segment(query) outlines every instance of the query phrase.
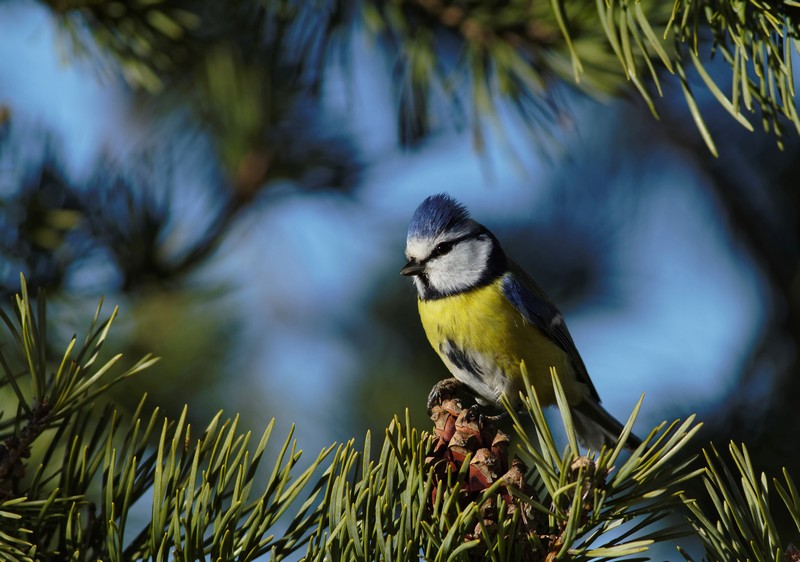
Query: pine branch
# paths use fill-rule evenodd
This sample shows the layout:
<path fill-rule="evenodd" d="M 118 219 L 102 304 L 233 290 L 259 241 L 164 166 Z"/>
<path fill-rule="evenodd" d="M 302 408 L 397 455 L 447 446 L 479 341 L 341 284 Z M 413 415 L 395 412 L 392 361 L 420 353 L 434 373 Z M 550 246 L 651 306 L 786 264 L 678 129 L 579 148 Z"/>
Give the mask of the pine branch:
<path fill-rule="evenodd" d="M 666 72 L 676 74 L 694 119 L 712 153 L 717 150 L 700 113 L 687 75 L 694 70 L 719 103 L 744 127 L 753 130 L 742 110 L 752 113 L 760 109 L 765 130 L 773 130 L 779 143 L 787 120 L 800 130 L 794 97 L 791 49 L 796 48 L 798 8 L 762 2 L 734 3 L 677 0 L 671 10 L 661 2 L 598 1 L 594 11 L 585 3 L 556 0 L 546 7 L 530 8 L 526 2 L 512 2 L 490 13 L 485 3 L 466 5 L 435 1 L 407 0 L 408 13 L 421 9 L 428 17 L 427 26 L 441 26 L 457 35 L 466 45 L 463 67 L 453 72 L 472 76 L 471 94 L 478 114 L 490 117 L 496 114 L 495 99 L 506 96 L 523 110 L 532 97 L 551 87 L 554 79 L 570 81 L 592 96 L 619 95 L 626 80 L 632 84 L 657 117 L 653 94 L 662 95 L 660 76 Z M 440 59 L 432 42 L 405 18 L 385 9 L 383 17 L 369 16 L 367 21 L 379 21 L 402 45 L 423 45 L 421 49 L 402 49 L 430 60 Z M 733 84 L 726 95 L 710 75 L 711 55 L 719 53 L 729 65 Z M 429 75 L 418 81 L 411 74 L 412 88 L 423 88 L 432 81 Z M 403 62 L 418 69 L 411 54 Z"/>
<path fill-rule="evenodd" d="M 622 436 L 616 448 L 585 456 L 579 451 L 568 406 L 558 409 L 570 442 L 559 452 L 533 388 L 529 384 L 524 404 L 527 425 L 511 407 L 520 459 L 510 462 L 504 447 L 508 439 L 452 400 L 436 413 L 439 438 L 417 431 L 397 419 L 390 425 L 377 460 L 370 461 L 371 439 L 367 436 L 363 453 L 338 458 L 326 501 L 326 526 L 315 532 L 309 544 L 306 560 L 409 560 L 421 557 L 428 560 L 549 560 L 566 556 L 573 560 L 610 559 L 645 552 L 650 545 L 686 534 L 689 528 L 666 523 L 665 519 L 681 506 L 681 485 L 703 472 L 691 467 L 693 459 L 679 459 L 678 455 L 699 428 L 691 419 L 655 428 L 640 447 L 616 468 L 626 436 Z M 567 403 L 556 374 L 552 377 L 562 405 Z M 635 418 L 635 411 L 625 428 L 629 433 Z"/>
<path fill-rule="evenodd" d="M 675 73 L 696 125 L 709 149 L 716 155 L 715 143 L 700 113 L 693 88 L 697 81 L 689 78 L 694 72 L 718 102 L 747 130 L 754 129 L 745 113 L 761 112 L 763 128 L 774 131 L 779 145 L 787 122 L 800 131 L 793 84 L 792 51 L 797 49 L 799 9 L 792 3 L 744 2 L 713 2 L 706 0 L 676 0 L 672 7 L 662 2 L 629 0 L 598 0 L 594 7 L 585 2 L 562 0 L 532 4 L 523 0 L 507 2 L 451 2 L 444 0 L 405 0 L 366 3 L 364 19 L 376 33 L 389 37 L 395 46 L 402 80 L 401 99 L 419 100 L 412 107 L 401 103 L 401 109 L 422 135 L 428 127 L 427 102 L 437 85 L 450 95 L 458 96 L 461 85 L 467 83 L 473 109 L 473 131 L 480 145 L 482 120 L 497 125 L 500 100 L 508 99 L 519 109 L 519 115 L 541 126 L 559 113 L 548 100 L 558 81 L 569 82 L 593 97 L 620 96 L 633 86 L 657 118 L 655 96 L 661 97 L 663 76 Z M 727 93 L 716 82 L 711 68 L 715 54 L 728 64 L 732 84 Z M 461 44 L 461 54 L 453 61 L 452 47 L 438 39 L 444 32 Z"/>
<path fill-rule="evenodd" d="M 476 410 L 450 398 L 434 408 L 435 434 L 415 430 L 408 419 L 393 421 L 375 458 L 369 433 L 360 451 L 351 443 L 326 448 L 304 469 L 299 469 L 300 452 L 291 432 L 268 460 L 273 421 L 255 442 L 252 433 L 240 431 L 238 418 L 224 419 L 221 411 L 197 434 L 188 423 L 186 407 L 177 419 L 164 419 L 157 408 L 146 416 L 144 396 L 131 416 L 121 416 L 110 403 L 100 411 L 93 404 L 107 389 L 150 365 L 154 360 L 146 356 L 127 370 L 115 369 L 120 359 L 100 360 L 115 314 L 101 322 L 99 308 L 82 343 L 73 337 L 61 359 L 54 361 L 47 355 L 44 299 L 31 300 L 23 277 L 14 315 L 0 313 L 9 341 L 0 351 L 0 394 L 16 404 L 0 425 L 4 440 L 0 448 L 0 556 L 8 560 L 255 559 L 266 554 L 277 561 L 305 548 L 307 560 L 528 560 L 532 561 L 637 559 L 653 546 L 694 532 L 704 544 L 708 560 L 750 559 L 754 560 L 797 559 L 800 552 L 779 533 L 771 492 L 776 491 L 796 528 L 800 532 L 800 495 L 788 472 L 770 482 L 765 475 L 757 475 L 745 447 L 730 446 L 734 470 L 723 464 L 715 449 L 705 453 L 706 466 L 698 469 L 684 451 L 700 427 L 693 418 L 657 426 L 626 459 L 621 455 L 642 401 L 636 406 L 615 445 L 597 452 L 581 452 L 567 399 L 555 369 L 550 374 L 567 443 L 559 447 L 524 367 L 526 385 L 520 413 L 506 405 L 515 436 L 513 441 Z M 708 512 L 682 488 L 701 475 L 715 515 Z M 135 505 L 147 508 L 150 519 L 143 525 L 130 516 Z M 264 484 L 256 478 L 266 464 Z M 683 512 L 689 525 L 674 519 Z"/>
<path fill-rule="evenodd" d="M 784 468 L 782 479 L 775 478 L 770 481 L 764 473 L 757 475 L 746 447 L 730 443 L 729 451 L 734 467 L 733 471 L 714 447 L 704 453 L 707 467 L 704 471 L 703 479 L 706 491 L 716 514 L 705 513 L 696 499 L 683 498 L 689 510 L 689 520 L 704 545 L 706 557 L 710 562 L 730 560 L 745 560 L 764 561 L 783 560 L 792 561 L 800 558 L 800 551 L 780 533 L 775 521 L 778 508 L 785 508 L 794 524 L 796 532 L 800 534 L 800 496 L 791 477 Z M 776 508 L 770 501 L 770 494 L 774 490 L 784 503 Z M 688 554 L 682 552 L 686 560 L 693 560 Z"/>
<path fill-rule="evenodd" d="M 759 112 L 763 128 L 774 133 L 779 144 L 788 124 L 800 132 L 800 120 L 795 101 L 792 52 L 797 50 L 799 8 L 796 2 L 677 0 L 672 5 L 654 0 L 599 0 L 593 5 L 583 0 L 526 1 L 374 0 L 363 3 L 355 19 L 386 40 L 396 60 L 401 141 L 411 145 L 429 133 L 433 116 L 431 97 L 442 93 L 456 110 L 466 89 L 475 144 L 482 147 L 484 124 L 500 127 L 499 103 L 508 99 L 537 132 L 543 134 L 562 114 L 554 97 L 558 82 L 567 82 L 594 97 L 623 96 L 633 87 L 657 117 L 656 98 L 662 96 L 662 79 L 680 86 L 695 123 L 710 151 L 716 155 L 716 145 L 699 109 L 695 91 L 701 83 L 738 123 L 752 131 L 751 116 Z M 246 35 L 255 51 L 265 44 L 274 51 L 268 79 L 259 81 L 267 84 L 277 76 L 318 93 L 330 39 L 349 30 L 354 18 L 347 2 L 286 2 L 248 3 L 227 7 L 223 19 L 216 11 L 200 12 L 177 0 L 140 3 L 62 1 L 50 3 L 70 33 L 76 50 L 96 54 L 111 53 L 129 83 L 155 92 L 189 60 L 201 60 L 209 44 L 212 52 L 230 29 L 218 21 L 256 21 L 261 27 L 248 25 Z M 712 59 L 721 57 L 728 69 L 720 87 Z M 241 165 L 240 144 L 247 132 L 225 149 Z M 258 83 L 244 92 L 243 106 L 252 109 Z M 257 168 L 265 164 L 262 160 L 249 162 Z"/>
<path fill-rule="evenodd" d="M 121 357 L 102 362 L 100 358 L 114 315 L 100 323 L 100 306 L 81 345 L 73 337 L 59 363 L 46 356 L 45 310 L 42 296 L 33 305 L 23 278 L 14 318 L 2 311 L 0 315 L 12 341 L 0 351 L 0 391 L 18 400 L 15 412 L 0 424 L 6 436 L 0 454 L 0 553 L 9 560 L 54 559 L 92 560 L 169 559 L 224 559 L 251 560 L 268 553 L 277 561 L 303 546 L 320 520 L 321 509 L 318 500 L 328 476 L 317 471 L 334 447 L 326 448 L 304 470 L 298 470 L 299 452 L 290 432 L 272 461 L 265 458 L 273 426 L 272 422 L 254 445 L 251 433 L 239 431 L 238 418 L 223 419 L 221 412 L 196 436 L 187 422 L 187 410 L 176 420 L 163 419 L 157 410 L 144 417 L 144 397 L 130 419 L 123 419 L 110 404 L 99 412 L 92 403 L 112 386 L 150 366 L 155 360 L 147 356 L 126 370 L 113 372 Z M 144 502 L 150 503 L 151 519 L 143 528 L 131 528 L 130 509 Z M 266 463 L 269 476 L 263 488 L 257 487 L 256 478 Z M 289 527 L 284 535 L 269 534 L 279 521 Z"/>

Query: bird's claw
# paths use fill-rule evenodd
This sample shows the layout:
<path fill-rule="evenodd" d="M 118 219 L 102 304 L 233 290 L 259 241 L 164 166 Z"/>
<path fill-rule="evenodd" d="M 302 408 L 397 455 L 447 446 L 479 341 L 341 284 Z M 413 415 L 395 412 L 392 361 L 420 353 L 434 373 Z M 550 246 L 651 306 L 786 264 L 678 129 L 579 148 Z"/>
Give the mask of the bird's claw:
<path fill-rule="evenodd" d="M 430 416 L 434 407 L 440 405 L 445 401 L 449 399 L 455 398 L 462 389 L 464 385 L 455 378 L 448 378 L 437 382 L 431 390 L 427 400 L 427 412 Z"/>
<path fill-rule="evenodd" d="M 509 416 L 506 411 L 496 415 L 487 415 L 482 413 L 479 405 L 475 404 L 468 409 L 467 417 L 468 421 L 476 421 L 480 427 L 494 426 L 506 420 Z"/>
<path fill-rule="evenodd" d="M 482 419 L 485 423 L 494 424 L 492 425 L 501 423 L 505 421 L 510 417 L 509 413 L 505 411 L 495 415 L 484 415 Z"/>

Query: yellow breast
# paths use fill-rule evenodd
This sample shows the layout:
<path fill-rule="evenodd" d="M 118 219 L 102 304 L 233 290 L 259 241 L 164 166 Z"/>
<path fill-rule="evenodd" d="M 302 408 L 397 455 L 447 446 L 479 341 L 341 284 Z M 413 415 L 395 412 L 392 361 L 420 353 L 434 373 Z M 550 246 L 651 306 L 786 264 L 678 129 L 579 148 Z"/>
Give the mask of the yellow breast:
<path fill-rule="evenodd" d="M 549 369 L 554 366 L 560 375 L 569 403 L 574 404 L 583 399 L 586 389 L 575 381 L 574 369 L 566 353 L 539 328 L 528 323 L 524 318 L 504 296 L 501 288 L 502 278 L 491 285 L 441 299 L 418 302 L 422 323 L 430 343 L 455 377 L 471 387 L 487 401 L 496 403 L 504 391 L 513 402 L 524 387 L 519 364 L 524 361 L 532 383 L 543 405 L 555 403 Z M 444 351 L 450 344 L 480 359 L 484 367 L 481 379 L 495 395 L 487 395 L 487 387 L 464 375 L 463 369 L 453 363 Z"/>

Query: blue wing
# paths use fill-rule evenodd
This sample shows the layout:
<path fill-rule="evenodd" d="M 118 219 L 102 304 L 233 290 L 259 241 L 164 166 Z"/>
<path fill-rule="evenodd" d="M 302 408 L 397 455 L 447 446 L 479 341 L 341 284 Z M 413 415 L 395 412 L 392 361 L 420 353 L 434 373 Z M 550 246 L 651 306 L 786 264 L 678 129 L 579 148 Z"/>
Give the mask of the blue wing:
<path fill-rule="evenodd" d="M 589 376 L 588 372 L 571 336 L 561 313 L 544 292 L 523 269 L 510 262 L 509 267 L 510 271 L 503 278 L 502 290 L 504 295 L 513 306 L 520 312 L 527 322 L 540 329 L 557 345 L 564 350 L 572 362 L 578 379 L 588 387 L 592 396 L 599 402 L 599 396 Z"/>

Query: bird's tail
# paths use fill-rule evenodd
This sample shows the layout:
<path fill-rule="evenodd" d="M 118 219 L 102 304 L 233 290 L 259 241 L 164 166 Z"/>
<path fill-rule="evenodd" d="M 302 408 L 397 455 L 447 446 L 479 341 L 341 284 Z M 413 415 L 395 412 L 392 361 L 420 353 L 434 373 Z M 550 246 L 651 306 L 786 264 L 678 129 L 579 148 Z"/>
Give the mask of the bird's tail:
<path fill-rule="evenodd" d="M 623 425 L 601 406 L 599 402 L 589 399 L 584 399 L 581 403 L 571 408 L 573 419 L 579 440 L 583 445 L 598 452 L 603 445 L 610 447 L 616 443 L 623 430 Z M 625 446 L 632 450 L 636 448 L 642 443 L 641 439 L 631 432 L 628 437 Z"/>

